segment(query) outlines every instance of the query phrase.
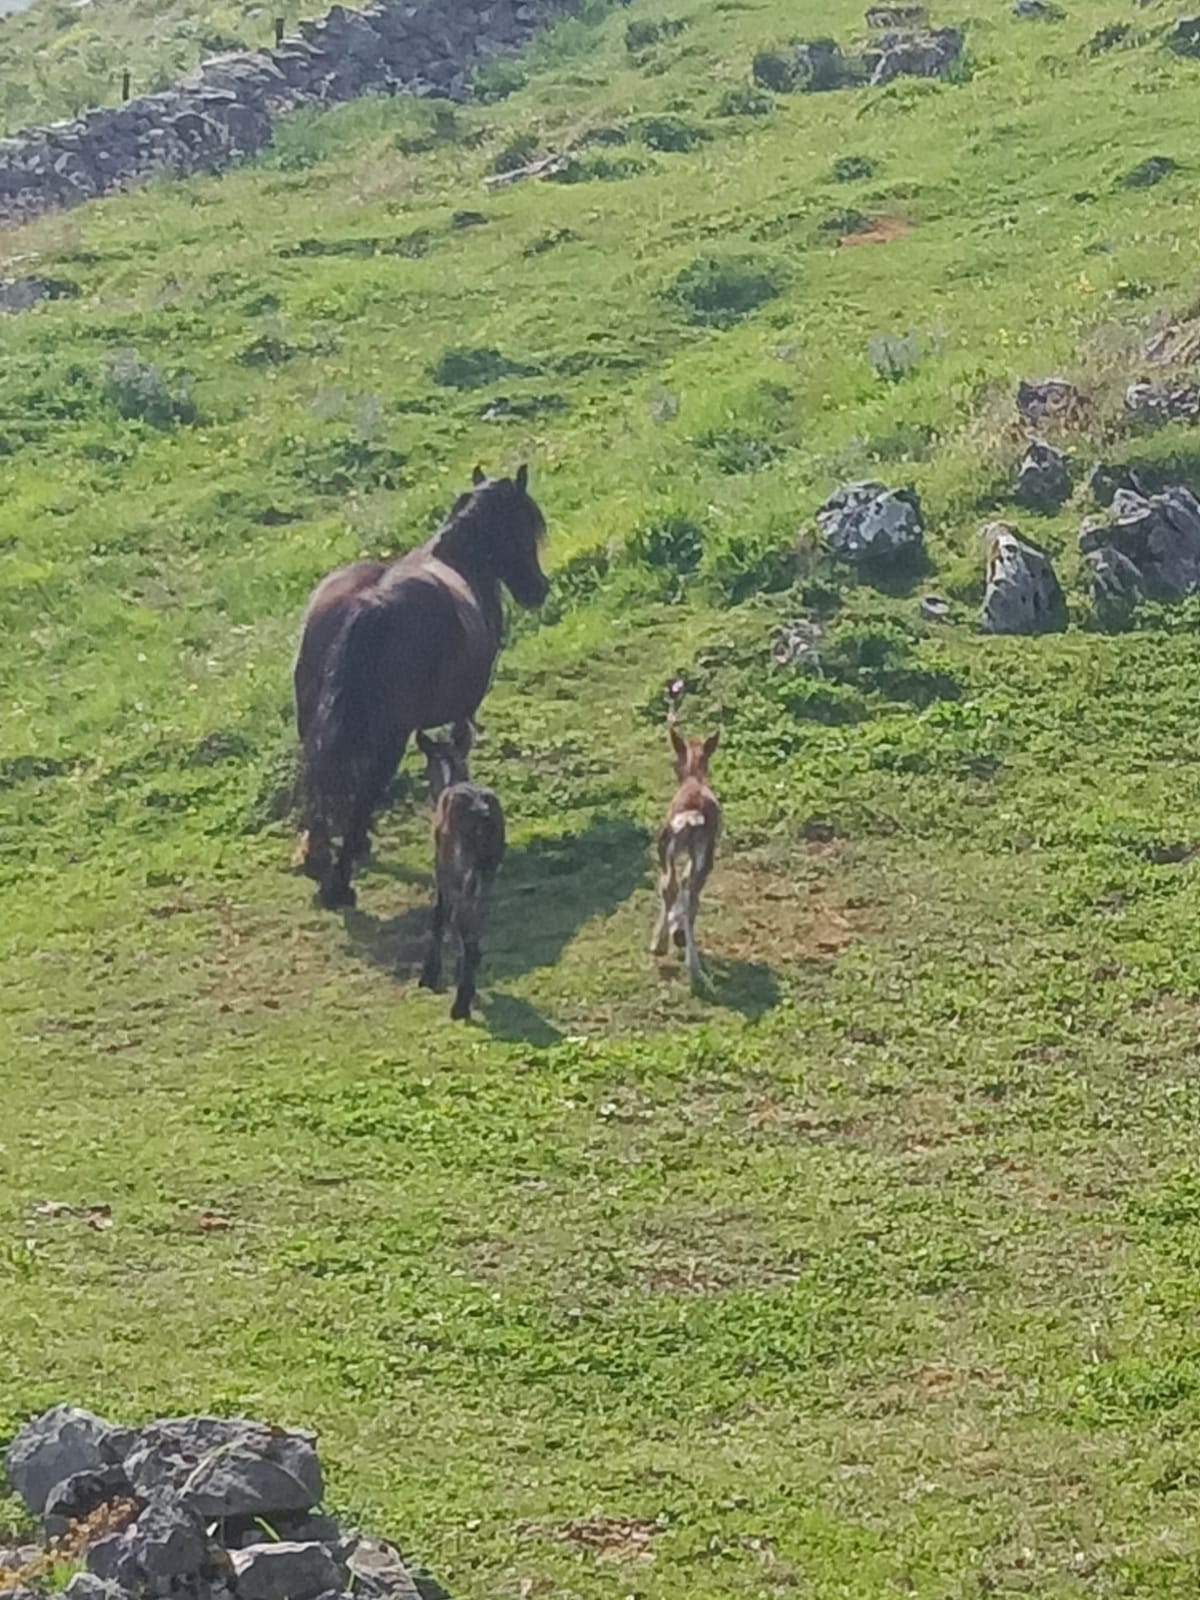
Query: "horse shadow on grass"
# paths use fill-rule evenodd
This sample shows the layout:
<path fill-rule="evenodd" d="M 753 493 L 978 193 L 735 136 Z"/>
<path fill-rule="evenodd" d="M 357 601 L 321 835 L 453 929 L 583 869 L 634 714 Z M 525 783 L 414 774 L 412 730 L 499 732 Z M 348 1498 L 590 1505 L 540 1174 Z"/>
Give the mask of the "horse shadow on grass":
<path fill-rule="evenodd" d="M 537 839 L 508 849 L 489 903 L 483 938 L 483 981 L 487 989 L 556 962 L 579 929 L 594 917 L 615 911 L 642 882 L 647 871 L 647 832 L 627 817 L 598 816 L 582 831 Z M 358 908 L 345 914 L 344 925 L 354 953 L 400 979 L 417 978 L 428 946 L 433 889 L 430 873 L 396 875 L 425 887 L 423 899 L 393 917 L 380 918 Z M 481 1001 L 481 1014 L 494 1037 L 547 1045 L 562 1037 L 531 1004 L 514 995 L 495 993 Z M 447 981 L 452 979 L 457 953 L 447 938 Z"/>

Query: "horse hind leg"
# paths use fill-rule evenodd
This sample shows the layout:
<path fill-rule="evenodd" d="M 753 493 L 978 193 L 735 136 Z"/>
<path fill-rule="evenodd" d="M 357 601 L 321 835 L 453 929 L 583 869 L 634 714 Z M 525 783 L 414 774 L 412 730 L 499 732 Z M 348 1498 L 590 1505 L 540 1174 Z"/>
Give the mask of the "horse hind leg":
<path fill-rule="evenodd" d="M 349 808 L 349 819 L 342 837 L 341 847 L 321 882 L 320 902 L 328 909 L 354 908 L 358 900 L 351 881 L 355 864 L 369 856 L 371 822 L 403 754 L 407 734 L 396 752 L 376 759 L 368 769 Z"/>
<path fill-rule="evenodd" d="M 660 911 L 650 945 L 650 953 L 659 958 L 667 953 L 669 930 L 674 927 L 677 914 L 676 905 L 679 891 L 675 873 L 674 862 L 669 857 L 664 859 L 659 881 L 659 890 L 661 902 Z"/>

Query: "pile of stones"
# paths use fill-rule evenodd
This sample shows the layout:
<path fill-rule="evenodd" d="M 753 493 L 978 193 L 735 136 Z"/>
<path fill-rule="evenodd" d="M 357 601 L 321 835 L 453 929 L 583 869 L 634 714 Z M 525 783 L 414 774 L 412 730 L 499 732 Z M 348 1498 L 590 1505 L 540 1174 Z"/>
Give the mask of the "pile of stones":
<path fill-rule="evenodd" d="M 320 1509 L 325 1486 L 313 1435 L 249 1420 L 191 1416 L 163 1419 L 135 1428 L 115 1426 L 85 1410 L 60 1404 L 28 1423 L 11 1442 L 3 1462 L 13 1489 L 42 1526 L 47 1546 L 0 1547 L 0 1592 L 17 1600 L 36 1600 L 36 1574 L 47 1569 L 47 1554 L 65 1551 L 83 1563 L 64 1590 L 72 1600 L 338 1600 L 448 1600 L 444 1590 L 428 1575 L 410 1568 L 391 1544 L 343 1529 Z"/>

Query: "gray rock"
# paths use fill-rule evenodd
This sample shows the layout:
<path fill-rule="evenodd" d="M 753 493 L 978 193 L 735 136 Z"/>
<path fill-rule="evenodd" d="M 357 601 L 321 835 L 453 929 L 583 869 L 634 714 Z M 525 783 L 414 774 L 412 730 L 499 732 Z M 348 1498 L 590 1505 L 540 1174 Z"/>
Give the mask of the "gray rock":
<path fill-rule="evenodd" d="M 59 1483 L 80 1473 L 97 1470 L 109 1464 L 113 1431 L 109 1424 L 88 1411 L 66 1405 L 58 1405 L 22 1427 L 5 1452 L 4 1463 L 9 1480 L 30 1511 L 40 1515 L 51 1492 Z"/>
<path fill-rule="evenodd" d="M 1041 440 L 1034 440 L 1029 445 L 1019 465 L 1013 494 L 1016 502 L 1030 509 L 1047 512 L 1057 511 L 1072 493 L 1072 481 L 1066 458 L 1062 452 Z"/>
<path fill-rule="evenodd" d="M 986 543 L 987 583 L 980 624 L 984 632 L 996 634 L 1038 634 L 1065 630 L 1068 620 L 1064 596 L 1049 557 L 1042 549 L 1021 537 L 1005 523 L 992 523 L 983 531 Z"/>
<path fill-rule="evenodd" d="M 0 1571 L 17 1571 L 27 1566 L 43 1554 L 41 1546 L 35 1545 L 26 1545 L 0 1549 Z"/>
<path fill-rule="evenodd" d="M 398 1550 L 386 1541 L 359 1536 L 354 1541 L 348 1553 L 347 1565 L 354 1582 L 355 1593 L 367 1600 L 422 1600 L 421 1592 Z"/>
<path fill-rule="evenodd" d="M 1085 552 L 1084 559 L 1095 612 L 1101 623 L 1110 627 L 1122 626 L 1128 621 L 1144 592 L 1140 572 L 1128 558 L 1111 546 L 1101 545 Z"/>
<path fill-rule="evenodd" d="M 1177 54 L 1190 57 L 1200 56 L 1200 16 L 1188 16 L 1178 19 L 1165 41 L 1167 47 Z"/>
<path fill-rule="evenodd" d="M 1011 14 L 1018 19 L 1029 20 L 1057 21 L 1064 20 L 1065 12 L 1052 0 L 1016 0 L 1011 9 Z"/>
<path fill-rule="evenodd" d="M 90 1572 L 84 1571 L 75 1574 L 67 1585 L 64 1592 L 68 1600 L 121 1600 L 123 1592 L 115 1583 L 102 1579 Z"/>
<path fill-rule="evenodd" d="M 72 1522 L 85 1518 L 101 1506 L 115 1499 L 132 1497 L 133 1490 L 121 1465 L 111 1465 L 75 1474 L 56 1485 L 47 1497 L 43 1511 L 43 1524 L 47 1537 L 54 1538 L 64 1534 Z"/>
<path fill-rule="evenodd" d="M 919 498 L 915 490 L 909 487 L 893 490 L 880 482 L 864 481 L 849 484 L 836 491 L 817 512 L 816 519 L 832 553 L 841 559 L 857 564 L 884 564 L 915 553 L 923 544 L 924 525 Z"/>
<path fill-rule="evenodd" d="M 899 76 L 946 77 L 963 56 L 964 40 L 961 31 L 953 26 L 934 30 L 885 34 L 874 49 L 863 56 L 870 73 L 870 83 L 875 86 L 886 84 Z"/>
<path fill-rule="evenodd" d="M 1125 407 L 1140 421 L 1154 425 L 1175 421 L 1195 422 L 1200 420 L 1200 384 L 1154 384 L 1136 381 L 1128 386 L 1125 396 Z"/>
<path fill-rule="evenodd" d="M 945 622 L 951 619 L 951 610 L 949 602 L 940 596 L 928 595 L 923 597 L 920 603 L 920 615 L 924 620 L 936 622 Z"/>
<path fill-rule="evenodd" d="M 772 650 L 773 661 L 782 666 L 800 666 L 810 670 L 820 670 L 820 646 L 825 633 L 819 624 L 805 618 L 783 623 L 775 639 Z"/>
<path fill-rule="evenodd" d="M 1144 492 L 1136 473 L 1129 467 L 1098 463 L 1093 468 L 1088 478 L 1087 484 L 1089 491 L 1098 504 L 1104 507 L 1110 507 L 1118 490 L 1125 489 L 1140 494 Z"/>
<path fill-rule="evenodd" d="M 1036 381 L 1020 380 L 1016 401 L 1018 411 L 1022 418 L 1034 427 L 1049 419 L 1068 421 L 1078 416 L 1085 407 L 1084 397 L 1075 385 L 1060 377 Z"/>
<path fill-rule="evenodd" d="M 90 1545 L 86 1558 L 88 1572 L 96 1579 L 125 1590 L 162 1596 L 173 1595 L 214 1565 L 215 1554 L 199 1517 L 169 1490 L 159 1491 L 131 1527 Z"/>
<path fill-rule="evenodd" d="M 1150 599 L 1173 600 L 1200 591 L 1200 503 L 1187 488 L 1172 485 L 1149 497 L 1127 489 L 1118 489 L 1113 498 L 1110 522 L 1089 520 L 1080 532 L 1080 550 L 1091 568 L 1094 586 L 1098 576 L 1110 587 L 1129 593 L 1134 582 L 1129 567 L 1137 574 L 1136 587 Z M 1114 552 L 1124 560 L 1118 561 L 1104 552 Z"/>
<path fill-rule="evenodd" d="M 895 29 L 909 27 L 924 27 L 928 20 L 925 5 L 896 4 L 874 6 L 867 10 L 865 17 L 867 27 L 871 29 Z"/>
<path fill-rule="evenodd" d="M 141 1431 L 138 1443 L 125 1460 L 125 1469 L 136 1491 L 145 1499 L 162 1487 L 171 1487 L 203 1518 L 245 1515 L 270 1516 L 308 1510 L 320 1501 L 324 1492 L 321 1470 L 311 1434 L 275 1429 L 254 1421 L 188 1417 L 154 1422 Z"/>
<path fill-rule="evenodd" d="M 314 1600 L 331 1591 L 340 1592 L 346 1575 L 325 1546 L 319 1543 L 278 1542 L 256 1544 L 230 1553 L 239 1600 Z"/>

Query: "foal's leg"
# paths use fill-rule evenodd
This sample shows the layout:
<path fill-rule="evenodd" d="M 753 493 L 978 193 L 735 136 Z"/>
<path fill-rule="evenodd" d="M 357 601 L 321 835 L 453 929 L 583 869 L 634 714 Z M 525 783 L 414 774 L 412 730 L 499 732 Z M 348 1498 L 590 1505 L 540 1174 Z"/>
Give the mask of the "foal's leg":
<path fill-rule="evenodd" d="M 695 922 L 698 909 L 698 889 L 694 880 L 689 880 L 681 896 L 681 921 L 684 938 L 686 965 L 693 987 L 704 990 L 709 988 L 708 980 L 701 963 L 695 932 Z"/>
<path fill-rule="evenodd" d="M 650 945 L 650 954 L 661 957 L 666 954 L 668 947 L 668 930 L 672 924 L 679 891 L 675 871 L 675 864 L 668 847 L 660 853 L 661 869 L 659 883 L 661 902 L 660 913 Z"/>
<path fill-rule="evenodd" d="M 443 947 L 447 914 L 447 901 L 439 879 L 433 911 L 430 940 L 420 980 L 421 987 L 437 991 L 442 988 L 442 973 Z"/>
<path fill-rule="evenodd" d="M 456 996 L 450 1014 L 452 1020 L 469 1020 L 476 989 L 476 981 L 481 959 L 480 936 L 482 920 L 482 892 L 478 891 L 473 895 L 464 895 L 458 902 L 454 921 L 461 948 Z"/>

